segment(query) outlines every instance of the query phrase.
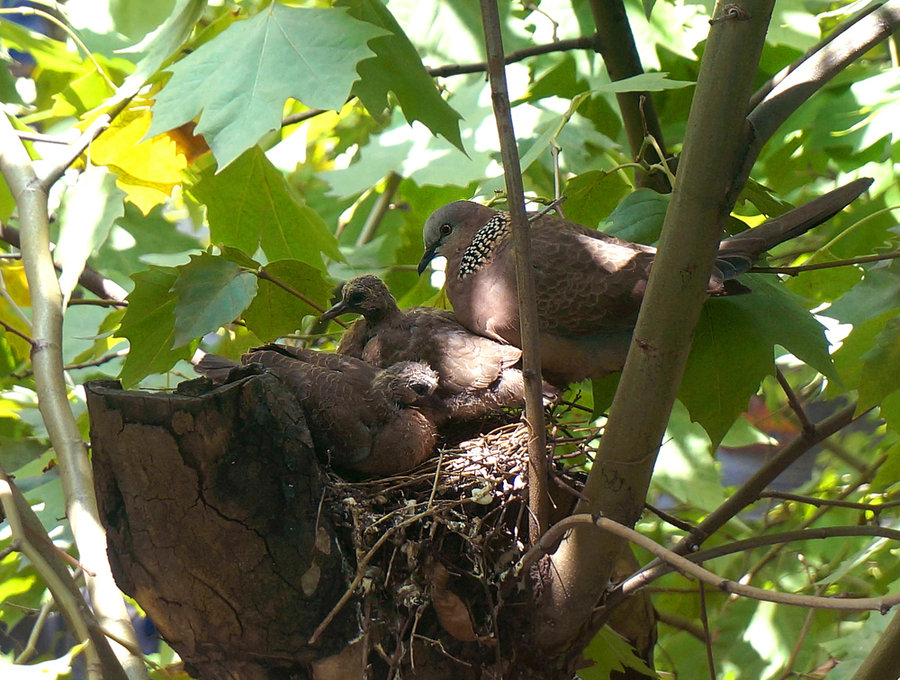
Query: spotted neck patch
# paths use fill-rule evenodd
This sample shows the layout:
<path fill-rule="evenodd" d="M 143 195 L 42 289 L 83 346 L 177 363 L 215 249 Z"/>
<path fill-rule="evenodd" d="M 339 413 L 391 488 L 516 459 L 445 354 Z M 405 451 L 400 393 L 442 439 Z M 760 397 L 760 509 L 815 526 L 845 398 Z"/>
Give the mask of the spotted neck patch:
<path fill-rule="evenodd" d="M 493 260 L 495 250 L 504 242 L 510 233 L 510 217 L 508 213 L 497 211 L 492 216 L 475 234 L 470 244 L 464 252 L 460 262 L 458 278 L 462 279 L 474 273 Z"/>

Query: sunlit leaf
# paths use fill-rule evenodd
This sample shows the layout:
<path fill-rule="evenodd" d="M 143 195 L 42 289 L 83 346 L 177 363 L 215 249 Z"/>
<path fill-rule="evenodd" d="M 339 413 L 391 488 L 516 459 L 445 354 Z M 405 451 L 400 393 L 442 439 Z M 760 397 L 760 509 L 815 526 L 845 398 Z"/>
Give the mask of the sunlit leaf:
<path fill-rule="evenodd" d="M 178 277 L 177 269 L 165 267 L 153 267 L 133 275 L 134 289 L 127 297 L 129 304 L 116 335 L 129 340 L 130 350 L 119 377 L 125 387 L 131 386 L 150 373 L 162 373 L 173 367 L 178 360 L 190 358 L 193 350 L 188 344 L 172 349 L 175 336 L 175 310 L 178 300 L 172 289 Z"/>
<path fill-rule="evenodd" d="M 436 135 L 441 135 L 461 150 L 463 146 L 459 128 L 460 115 L 442 98 L 433 81 L 426 71 L 417 52 L 393 16 L 380 0 L 341 0 L 334 6 L 347 8 L 351 16 L 374 25 L 387 33 L 371 40 L 368 44 L 376 56 L 360 62 L 357 69 L 361 78 L 353 87 L 353 91 L 375 117 L 381 117 L 384 109 L 388 107 L 388 92 L 394 92 L 408 123 L 420 120 Z"/>
<path fill-rule="evenodd" d="M 343 106 L 358 75 L 355 68 L 358 62 L 373 55 L 366 42 L 385 32 L 353 18 L 343 9 L 299 8 L 273 3 L 252 18 L 236 23 L 186 57 L 171 66 L 172 78 L 157 96 L 150 136 L 155 135 L 183 124 L 200 114 L 197 132 L 206 138 L 222 170 L 256 142 L 263 134 L 279 128 L 284 101 L 291 96 L 309 107 L 338 110 Z"/>
<path fill-rule="evenodd" d="M 566 219 L 594 228 L 602 218 L 606 217 L 627 194 L 632 186 L 618 173 L 611 173 L 595 170 L 570 178 L 566 183 L 564 193 L 566 199 L 562 205 Z"/>
<path fill-rule="evenodd" d="M 290 190 L 283 175 L 275 168 L 258 147 L 254 147 L 221 172 L 206 171 L 192 193 L 206 204 L 212 242 L 235 247 L 246 253 L 254 254 L 260 246 L 269 259 L 297 259 L 322 268 L 322 255 L 337 260 L 343 259 L 334 237 L 314 211 L 300 201 Z"/>
<path fill-rule="evenodd" d="M 110 126 L 91 146 L 91 160 L 96 164 L 109 166 L 116 174 L 118 184 L 131 202 L 147 215 L 153 207 L 168 200 L 174 187 L 182 181 L 182 171 L 206 150 L 202 138 L 191 136 L 190 131 L 179 128 L 145 139 L 151 120 L 150 108 L 136 105 L 117 116 Z"/>
<path fill-rule="evenodd" d="M 221 325 L 233 321 L 247 308 L 257 291 L 257 277 L 227 259 L 204 253 L 192 257 L 189 264 L 177 267 L 178 275 L 173 287 L 178 299 L 175 309 L 175 333 L 172 346 L 178 347 L 217 329 Z"/>
<path fill-rule="evenodd" d="M 89 257 L 105 240 L 115 220 L 124 214 L 123 199 L 125 195 L 118 187 L 115 176 L 103 167 L 89 164 L 78 178 L 74 186 L 66 192 L 60 211 L 60 234 L 57 248 L 54 252 L 56 263 L 61 267 L 60 284 L 64 299 L 68 300 Z"/>

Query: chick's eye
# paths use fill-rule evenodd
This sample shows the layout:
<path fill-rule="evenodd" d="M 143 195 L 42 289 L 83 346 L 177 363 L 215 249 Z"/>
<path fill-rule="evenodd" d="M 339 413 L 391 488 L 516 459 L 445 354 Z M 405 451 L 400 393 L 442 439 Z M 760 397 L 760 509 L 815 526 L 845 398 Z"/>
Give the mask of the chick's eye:
<path fill-rule="evenodd" d="M 451 233 L 453 229 L 451 225 L 446 223 L 440 225 L 439 232 L 441 236 L 446 236 Z"/>
<path fill-rule="evenodd" d="M 357 305 L 361 303 L 364 299 L 364 295 L 360 292 L 351 292 L 347 297 L 347 302 L 352 305 Z"/>

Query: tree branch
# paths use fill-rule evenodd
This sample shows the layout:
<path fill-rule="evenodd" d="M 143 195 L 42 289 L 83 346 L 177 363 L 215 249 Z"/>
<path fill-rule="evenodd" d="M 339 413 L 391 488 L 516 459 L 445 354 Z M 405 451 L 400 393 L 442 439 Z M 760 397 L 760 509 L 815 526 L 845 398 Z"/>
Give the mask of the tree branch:
<path fill-rule="evenodd" d="M 643 70 L 622 0 L 589 0 L 590 7 L 598 33 L 598 46 L 611 80 L 616 81 L 642 74 Z M 651 165 L 667 163 L 657 152 L 657 148 L 665 150 L 666 145 L 652 99 L 648 92 L 628 92 L 616 94 L 633 158 Z M 638 173 L 638 184 L 655 190 L 660 193 L 667 193 L 672 190 L 664 173 Z M 657 147 L 643 143 L 648 135 L 656 140 Z"/>
<path fill-rule="evenodd" d="M 900 25 L 900 0 L 890 0 L 872 12 L 856 16 L 846 22 L 799 60 L 777 75 L 752 98 L 753 106 L 747 118 L 748 125 L 742 133 L 745 152 L 728 192 L 728 202 L 733 204 L 743 187 L 762 148 L 784 121 L 816 92 L 851 63 L 880 42 L 888 38 Z"/>
<path fill-rule="evenodd" d="M 126 676 L 101 631 L 100 627 L 60 559 L 55 547 L 28 503 L 6 472 L 0 466 L 0 502 L 18 550 L 28 558 L 50 591 L 74 637 L 79 642 L 91 642 L 85 648 L 88 676 L 96 680 L 126 680 Z"/>
<path fill-rule="evenodd" d="M 100 521 L 93 485 L 93 477 L 83 440 L 69 405 L 63 371 L 62 350 L 62 329 L 63 315 L 62 296 L 51 255 L 49 236 L 47 193 L 9 119 L 0 114 L 0 169 L 16 201 L 21 229 L 21 250 L 31 298 L 33 333 L 32 361 L 40 411 L 59 461 L 67 514 L 81 559 L 96 576 L 86 578 L 93 606 L 103 627 L 126 639 L 136 640 L 122 596 L 113 579 L 106 552 L 106 536 Z M 130 678 L 137 679 L 148 677 L 143 662 L 118 645 L 116 651 Z"/>
<path fill-rule="evenodd" d="M 102 299 L 114 300 L 121 303 L 125 302 L 127 291 L 116 283 L 89 266 L 85 266 L 78 280 L 79 284 Z M 19 230 L 8 225 L 0 224 L 0 240 L 21 250 L 21 238 Z M 51 253 L 55 248 L 55 244 L 49 243 Z M 55 265 L 56 270 L 62 271 L 60 265 Z"/>
<path fill-rule="evenodd" d="M 648 551 L 670 567 L 688 577 L 693 577 L 724 592 L 752 599 L 796 606 L 846 611 L 877 611 L 884 613 L 900 603 L 900 593 L 884 597 L 862 598 L 826 597 L 783 593 L 750 586 L 723 578 L 697 564 L 693 560 L 667 549 L 631 528 L 606 517 L 593 518 L 590 514 L 576 514 L 561 520 L 544 537 L 523 556 L 521 563 L 529 564 L 536 559 L 535 553 L 548 552 L 559 539 L 559 535 L 580 526 L 589 525 L 628 541 Z"/>
<path fill-rule="evenodd" d="M 525 381 L 525 416 L 529 432 L 528 446 L 529 458 L 528 480 L 530 517 L 529 536 L 533 543 L 547 530 L 549 517 L 548 466 L 542 394 L 538 321 L 535 288 L 531 270 L 530 240 L 524 202 L 524 191 L 505 75 L 504 57 L 497 0 L 481 0 L 482 23 L 484 27 L 487 59 L 494 114 L 497 125 L 511 220 L 523 355 L 523 370 Z"/>
<path fill-rule="evenodd" d="M 784 274 L 786 275 L 795 276 L 803 272 L 847 266 L 877 262 L 900 258 L 900 251 L 892 252 L 839 260 L 828 262 L 794 266 L 778 267 L 753 267 L 748 271 L 752 272 Z"/>
<path fill-rule="evenodd" d="M 884 632 L 872 648 L 852 678 L 852 680 L 879 680 L 896 676 L 897 670 L 900 666 L 900 613 L 895 613 Z"/>
<path fill-rule="evenodd" d="M 507 65 L 521 61 L 530 57 L 556 52 L 586 49 L 601 51 L 601 40 L 598 34 L 594 35 L 555 41 L 550 43 L 532 46 L 508 53 L 503 58 L 503 63 Z M 488 62 L 475 62 L 466 64 L 450 64 L 437 67 L 425 68 L 429 75 L 433 77 L 446 77 L 488 71 Z"/>
<path fill-rule="evenodd" d="M 605 515 L 630 526 L 640 517 L 661 440 L 665 430 L 702 305 L 723 222 L 732 207 L 724 201 L 729 179 L 733 175 L 752 84 L 774 0 L 750 0 L 744 5 L 749 21 L 721 21 L 712 25 L 692 105 L 676 185 L 623 373 L 584 493 L 593 503 L 580 503 L 575 512 Z M 548 648 L 564 645 L 587 621 L 606 587 L 614 555 L 623 547 L 595 528 L 581 526 L 565 538 L 553 556 L 538 611 L 536 641 Z"/>

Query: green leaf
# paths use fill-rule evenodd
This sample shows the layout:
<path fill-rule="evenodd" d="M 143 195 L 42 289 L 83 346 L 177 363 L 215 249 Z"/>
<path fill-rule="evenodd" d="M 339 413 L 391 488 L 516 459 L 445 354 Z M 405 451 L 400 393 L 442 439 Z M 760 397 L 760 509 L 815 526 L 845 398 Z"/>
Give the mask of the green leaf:
<path fill-rule="evenodd" d="M 143 86 L 147 79 L 157 71 L 178 49 L 186 41 L 207 4 L 206 0 L 178 0 L 176 6 L 172 8 L 166 20 L 136 44 L 122 51 L 124 53 L 144 53 L 135 70 L 127 79 L 117 94 L 116 101 L 132 96 Z M 135 18 L 139 20 L 146 20 L 148 8 L 141 5 Z M 129 5 L 124 5 L 119 8 L 120 14 Z"/>
<path fill-rule="evenodd" d="M 751 294 L 712 299 L 705 304 L 698 325 L 678 396 L 691 411 L 691 418 L 705 427 L 715 447 L 739 414 L 745 410 L 750 396 L 755 393 L 763 377 L 774 372 L 774 345 L 780 345 L 818 371 L 835 381 L 838 377 L 829 355 L 823 327 L 805 308 L 800 299 L 781 286 L 770 282 L 762 275 L 745 275 L 740 279 L 752 289 Z"/>
<path fill-rule="evenodd" d="M 569 54 L 565 54 L 561 60 L 539 76 L 530 87 L 527 98 L 532 101 L 547 97 L 562 97 L 571 98 L 589 89 L 587 80 L 577 74 L 575 59 Z"/>
<path fill-rule="evenodd" d="M 158 95 L 154 109 L 154 120 L 147 135 L 152 136 L 176 127 L 201 114 L 195 133 L 204 135 L 222 170 L 266 133 L 279 129 L 284 102 L 290 96 L 310 107 L 339 110 L 344 104 L 357 77 L 356 64 L 374 53 L 366 45 L 367 41 L 385 33 L 367 23 L 356 20 L 343 9 L 299 8 L 273 3 L 252 18 L 235 23 L 223 32 L 171 67 L 172 78 Z"/>
<path fill-rule="evenodd" d="M 662 72 L 640 74 L 595 87 L 593 91 L 608 93 L 641 92 L 651 92 L 675 89 L 694 86 L 694 82 L 667 79 L 669 74 Z"/>
<path fill-rule="evenodd" d="M 274 340 L 298 329 L 304 316 L 312 314 L 318 315 L 326 307 L 330 297 L 333 285 L 325 279 L 321 271 L 297 260 L 281 260 L 269 264 L 264 267 L 265 272 L 304 296 L 320 308 L 314 307 L 270 281 L 263 278 L 259 280 L 258 291 L 252 302 L 243 315 L 249 329 L 261 340 L 265 342 Z"/>
<path fill-rule="evenodd" d="M 825 314 L 846 323 L 858 325 L 878 317 L 887 312 L 899 310 L 900 306 L 900 261 L 896 260 L 887 267 L 879 267 L 866 270 L 864 279 L 831 305 Z"/>
<path fill-rule="evenodd" d="M 567 181 L 564 193 L 566 199 L 562 206 L 567 219 L 594 228 L 602 218 L 610 214 L 631 189 L 630 183 L 618 172 L 610 173 L 598 170 L 593 170 L 573 177 Z"/>
<path fill-rule="evenodd" d="M 149 374 L 166 372 L 180 359 L 189 359 L 193 351 L 190 345 L 172 349 L 175 332 L 175 308 L 178 301 L 172 289 L 179 275 L 175 268 L 152 266 L 149 270 L 132 275 L 134 289 L 127 297 L 129 304 L 116 335 L 129 339 L 130 349 L 119 377 L 125 387 L 130 387 Z"/>
<path fill-rule="evenodd" d="M 323 268 L 322 253 L 334 260 L 344 260 L 336 241 L 324 223 L 313 210 L 294 197 L 282 173 L 277 170 L 257 146 L 243 154 L 218 175 L 207 169 L 193 190 L 193 194 L 206 205 L 212 242 L 234 247 L 252 255 L 260 246 L 269 259 L 298 259 L 318 268 Z"/>
<path fill-rule="evenodd" d="M 462 151 L 464 150 L 459 128 L 460 115 L 442 97 L 422 63 L 417 51 L 391 13 L 380 0 L 340 0 L 334 7 L 347 7 L 349 15 L 378 27 L 385 35 L 372 39 L 369 45 L 376 56 L 359 62 L 357 70 L 361 78 L 353 87 L 353 92 L 374 117 L 380 118 L 384 109 L 388 107 L 388 93 L 393 92 L 396 96 L 407 122 L 411 124 L 415 120 L 421 121 L 436 135 L 441 135 Z"/>
<path fill-rule="evenodd" d="M 627 668 L 633 668 L 652 677 L 656 675 L 636 653 L 626 639 L 605 625 L 594 637 L 584 651 L 584 656 L 595 663 L 591 667 L 578 670 L 577 675 L 581 680 L 608 680 L 612 671 L 622 671 Z"/>
<path fill-rule="evenodd" d="M 66 301 L 74 288 L 88 258 L 106 239 L 116 219 L 124 215 L 124 192 L 117 187 L 115 176 L 104 167 L 88 165 L 78 178 L 74 186 L 68 189 L 64 195 L 59 217 L 60 227 L 59 241 L 54 253 L 55 262 L 61 266 L 60 287 Z"/>
<path fill-rule="evenodd" d="M 627 196 L 613 211 L 599 228 L 606 233 L 633 242 L 649 244 L 655 243 L 659 238 L 669 201 L 669 196 L 659 194 L 652 190 L 644 188 L 639 188 Z"/>
<path fill-rule="evenodd" d="M 693 343 L 677 397 L 688 407 L 692 419 L 703 427 L 716 447 L 739 414 L 746 410 L 750 396 L 756 392 L 763 377 L 774 372 L 774 355 L 772 345 L 756 325 L 752 316 L 739 306 L 726 299 L 709 301 L 704 305 L 695 333 Z"/>
<path fill-rule="evenodd" d="M 857 412 L 861 413 L 878 404 L 888 395 L 900 390 L 900 316 L 890 319 L 875 339 L 872 348 L 861 357 L 863 362 L 859 387 L 859 400 Z"/>
<path fill-rule="evenodd" d="M 204 253 L 192 256 L 190 263 L 177 267 L 178 276 L 173 288 L 177 296 L 175 311 L 174 337 L 172 347 L 178 347 L 217 329 L 222 325 L 233 321 L 247 308 L 257 292 L 257 277 L 228 259 Z"/>
<path fill-rule="evenodd" d="M 745 310 L 752 318 L 754 323 L 772 345 L 780 345 L 811 367 L 832 380 L 839 380 L 829 352 L 829 346 L 824 334 L 824 326 L 807 310 L 803 299 L 763 274 L 745 274 L 739 279 L 753 291 L 749 294 L 733 296 L 725 299 Z"/>

